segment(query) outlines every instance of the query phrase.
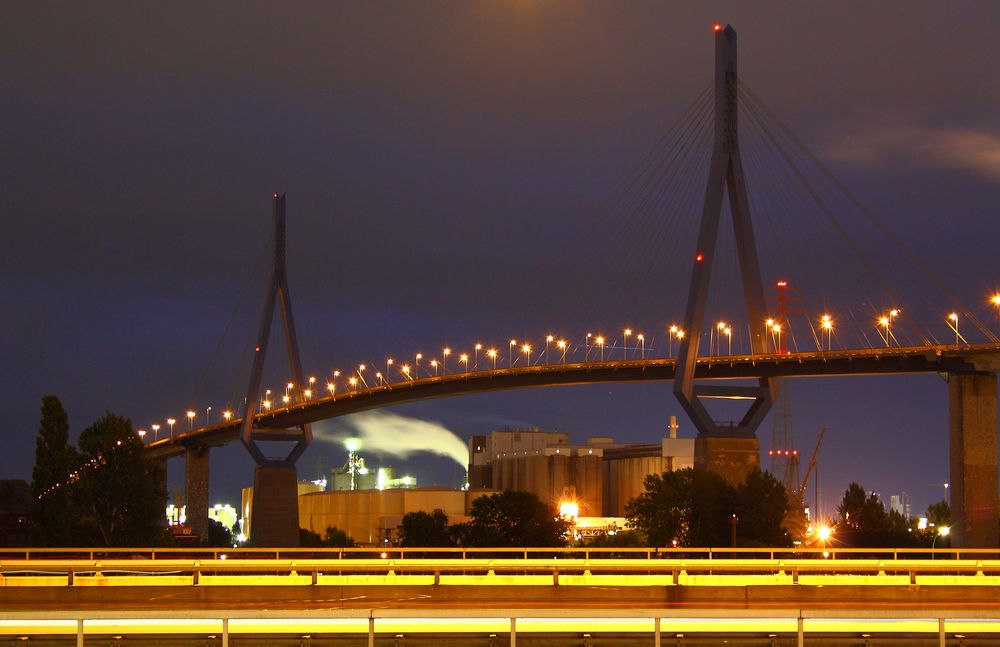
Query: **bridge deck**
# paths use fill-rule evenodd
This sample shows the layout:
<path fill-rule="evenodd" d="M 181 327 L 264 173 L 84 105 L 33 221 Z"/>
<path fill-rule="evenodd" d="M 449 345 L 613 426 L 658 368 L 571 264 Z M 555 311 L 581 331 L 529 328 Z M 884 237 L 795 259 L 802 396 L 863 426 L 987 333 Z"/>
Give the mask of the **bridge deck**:
<path fill-rule="evenodd" d="M 483 370 L 419 378 L 342 392 L 270 410 L 255 416 L 255 428 L 281 430 L 300 425 L 383 407 L 436 398 L 483 392 L 537 387 L 578 385 L 622 381 L 674 380 L 676 361 L 672 358 L 644 359 L 541 365 Z M 962 373 L 1000 370 L 1000 344 L 970 346 L 897 347 L 881 349 L 864 349 L 801 353 L 700 357 L 697 364 L 696 377 L 705 380 L 748 379 L 763 377 L 809 377 L 922 373 Z M 241 418 L 199 428 L 148 444 L 148 449 L 154 456 L 164 458 L 181 454 L 189 447 L 222 445 L 238 438 Z"/>

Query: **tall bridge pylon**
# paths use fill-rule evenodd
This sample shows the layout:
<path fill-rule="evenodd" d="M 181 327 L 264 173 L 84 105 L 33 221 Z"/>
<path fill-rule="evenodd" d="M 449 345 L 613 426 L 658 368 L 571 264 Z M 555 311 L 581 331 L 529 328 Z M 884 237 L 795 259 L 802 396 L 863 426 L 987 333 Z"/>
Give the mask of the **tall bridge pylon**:
<path fill-rule="evenodd" d="M 679 350 L 674 393 L 698 430 L 695 458 L 696 465 L 720 473 L 728 479 L 739 480 L 751 469 L 759 465 L 759 445 L 755 433 L 777 397 L 777 381 L 762 377 L 756 386 L 695 385 L 694 379 L 701 331 L 704 325 L 724 192 L 728 192 L 747 316 L 750 323 L 765 322 L 765 298 L 754 236 L 738 137 L 738 88 L 736 31 L 728 24 L 724 29 L 717 25 L 715 29 L 715 124 L 713 149 L 684 322 L 689 334 L 682 340 Z M 716 423 L 702 401 L 705 397 L 751 400 L 748 411 L 738 423 L 727 425 Z M 753 331 L 750 340 L 753 353 L 762 354 L 767 351 L 765 336 Z M 759 327 L 751 324 L 751 332 Z"/>
<path fill-rule="evenodd" d="M 284 194 L 273 193 L 273 257 L 270 276 L 268 280 L 251 373 L 246 396 L 246 409 L 240 429 L 240 439 L 256 463 L 251 514 L 254 541 L 259 546 L 297 546 L 299 542 L 297 479 L 295 463 L 312 440 L 311 424 L 306 423 L 290 428 L 256 428 L 254 422 L 261 405 L 260 387 L 276 303 L 282 318 L 286 351 L 294 388 L 289 390 L 289 396 L 297 398 L 305 386 L 291 304 L 286 271 L 285 210 L 286 198 Z M 280 441 L 294 443 L 287 456 L 277 458 L 266 456 L 258 443 L 258 441 Z"/>

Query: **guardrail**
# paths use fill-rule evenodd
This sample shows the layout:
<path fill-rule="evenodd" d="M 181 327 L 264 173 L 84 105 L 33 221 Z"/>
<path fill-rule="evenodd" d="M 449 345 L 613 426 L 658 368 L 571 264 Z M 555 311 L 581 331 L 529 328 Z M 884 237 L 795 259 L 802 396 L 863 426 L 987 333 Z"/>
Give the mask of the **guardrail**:
<path fill-rule="evenodd" d="M 830 584 L 892 583 L 902 585 L 923 583 L 985 585 L 1000 585 L 1000 560 L 921 560 L 729 559 L 724 560 L 700 558 L 670 559 L 519 558 L 445 559 L 229 559 L 222 557 L 215 559 L 194 559 L 0 560 L 0 585 L 74 586 L 114 578 L 119 585 L 148 585 L 159 584 L 192 585 L 212 583 L 231 585 L 257 585 L 272 578 L 293 585 L 342 584 L 346 583 L 384 585 L 407 583 L 425 585 L 446 583 L 461 584 L 598 584 L 602 578 L 625 576 L 635 584 L 680 585 L 718 583 L 721 576 L 729 584 L 782 584 L 821 583 L 815 576 Z"/>
<path fill-rule="evenodd" d="M 321 559 L 361 559 L 365 558 L 401 560 L 448 556 L 455 559 L 476 559 L 486 556 L 501 556 L 513 559 L 582 558 L 630 559 L 641 558 L 648 560 L 698 558 L 710 560 L 749 559 L 795 559 L 812 558 L 828 560 L 877 559 L 944 559 L 951 560 L 974 559 L 1000 559 L 1000 548 L 840 548 L 836 547 L 776 548 L 609 547 L 513 547 L 467 548 L 459 547 L 387 547 L 324 548 L 172 548 L 89 547 L 71 548 L 0 548 L 0 561 L 12 559 L 76 559 L 95 560 L 104 558 L 161 560 L 168 559 L 294 559 L 298 558 Z"/>

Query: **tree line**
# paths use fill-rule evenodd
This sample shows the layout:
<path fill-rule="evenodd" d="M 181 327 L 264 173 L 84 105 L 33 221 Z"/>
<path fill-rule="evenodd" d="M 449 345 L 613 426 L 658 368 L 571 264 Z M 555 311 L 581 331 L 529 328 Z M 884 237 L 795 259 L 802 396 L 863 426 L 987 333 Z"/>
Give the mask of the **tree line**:
<path fill-rule="evenodd" d="M 170 544 L 171 538 L 163 523 L 167 498 L 164 464 L 148 457 L 129 420 L 109 411 L 81 431 L 76 447 L 69 442 L 69 420 L 57 396 L 44 396 L 42 402 L 33 473 L 32 546 L 153 546 Z M 784 487 L 769 473 L 755 470 L 739 485 L 731 485 L 716 473 L 690 468 L 646 476 L 643 492 L 626 504 L 627 531 L 592 540 L 590 545 L 708 547 L 739 546 L 786 547 L 807 538 L 801 504 L 790 498 Z M 530 547 L 563 546 L 571 541 L 571 524 L 560 516 L 555 506 L 528 492 L 506 491 L 474 499 L 466 522 L 451 524 L 443 510 L 406 513 L 398 530 L 398 543 L 405 547 Z M 929 528 L 920 528 L 896 511 L 887 511 L 877 496 L 853 482 L 845 491 L 833 524 L 837 546 L 867 548 L 948 545 L 937 530 L 948 525 L 950 512 L 943 501 L 928 508 Z M 303 529 L 300 537 L 302 546 L 354 546 L 353 538 L 333 526 L 322 536 Z M 213 520 L 204 543 L 219 546 L 233 545 L 231 531 Z"/>
<path fill-rule="evenodd" d="M 154 546 L 169 543 L 169 535 L 162 524 L 167 497 L 164 466 L 158 461 L 149 459 L 129 420 L 109 411 L 82 430 L 76 446 L 69 443 L 69 418 L 57 396 L 43 396 L 32 478 L 33 507 L 31 517 L 32 546 Z"/>

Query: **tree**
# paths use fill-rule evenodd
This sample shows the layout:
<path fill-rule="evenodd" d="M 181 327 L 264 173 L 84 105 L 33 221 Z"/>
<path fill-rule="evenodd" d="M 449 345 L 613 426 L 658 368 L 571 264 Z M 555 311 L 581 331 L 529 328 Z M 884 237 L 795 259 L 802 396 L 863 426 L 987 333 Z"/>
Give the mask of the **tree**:
<path fill-rule="evenodd" d="M 790 538 L 783 524 L 788 520 L 789 502 L 785 487 L 768 472 L 756 470 L 749 474 L 744 482 L 735 489 L 735 504 L 738 521 L 737 532 L 738 546 L 790 546 Z"/>
<path fill-rule="evenodd" d="M 769 474 L 753 471 L 739 487 L 732 487 L 718 474 L 704 470 L 688 468 L 645 477 L 644 492 L 626 504 L 626 514 L 629 526 L 643 533 L 652 546 L 677 546 L 727 546 L 732 543 L 732 515 L 737 517 L 737 544 L 745 546 L 788 546 L 789 539 L 782 525 L 788 509 L 788 502 L 784 487 Z"/>
<path fill-rule="evenodd" d="M 214 547 L 231 547 L 233 544 L 233 536 L 230 529 L 220 522 L 215 519 L 208 519 L 207 546 Z"/>
<path fill-rule="evenodd" d="M 41 416 L 36 444 L 35 462 L 32 474 L 32 492 L 34 496 L 34 505 L 32 513 L 32 544 L 36 546 L 71 546 L 75 535 L 73 528 L 75 516 L 70 512 L 69 493 L 69 479 L 78 462 L 76 451 L 68 442 L 68 417 L 58 397 L 50 395 L 42 397 Z"/>
<path fill-rule="evenodd" d="M 636 529 L 644 534 L 651 545 L 662 546 L 676 545 L 685 546 L 722 546 L 730 544 L 730 529 L 729 520 L 735 509 L 733 489 L 718 475 L 712 472 L 688 468 L 646 476 L 644 483 L 644 492 L 625 504 L 629 527 Z"/>
<path fill-rule="evenodd" d="M 73 485 L 71 499 L 73 513 L 78 516 L 81 526 L 78 541 L 87 545 L 124 546 L 147 546 L 159 544 L 164 540 L 165 529 L 161 525 L 167 498 L 162 464 L 148 457 L 140 440 L 133 431 L 130 420 L 108 412 L 82 432 L 79 439 L 81 458 L 78 481 Z"/>
<path fill-rule="evenodd" d="M 304 548 L 313 548 L 328 547 L 341 548 L 354 547 L 356 544 L 352 537 L 342 530 L 333 526 L 328 526 L 323 537 L 313 531 L 303 528 L 299 528 L 300 536 L 300 546 Z"/>
<path fill-rule="evenodd" d="M 936 527 L 947 526 L 951 526 L 951 512 L 950 507 L 947 501 L 942 500 L 928 506 L 926 513 L 928 522 Z"/>
<path fill-rule="evenodd" d="M 404 547 L 450 547 L 455 546 L 455 541 L 448 529 L 448 516 L 440 509 L 436 509 L 431 513 L 420 511 L 412 512 L 404 515 L 400 528 L 400 545 Z"/>
<path fill-rule="evenodd" d="M 299 545 L 303 548 L 316 548 L 323 547 L 323 541 L 319 534 L 313 531 L 300 527 L 299 532 L 300 540 Z"/>
<path fill-rule="evenodd" d="M 468 523 L 452 526 L 458 543 L 463 546 L 492 547 L 526 547 L 563 546 L 566 542 L 565 534 L 570 523 L 560 518 L 555 508 L 543 502 L 534 493 L 508 490 L 501 493 L 479 497 L 473 502 L 470 512 L 471 519 Z"/>
<path fill-rule="evenodd" d="M 840 518 L 837 524 L 836 540 L 845 547 L 870 548 L 893 546 L 898 547 L 916 546 L 922 539 L 913 532 L 909 521 L 899 513 L 894 511 L 887 513 L 876 492 L 867 493 L 858 483 L 850 483 L 837 509 Z"/>
<path fill-rule="evenodd" d="M 348 548 L 356 545 L 352 537 L 345 531 L 333 526 L 328 526 L 325 532 L 323 543 L 324 546 L 329 547 Z"/>

